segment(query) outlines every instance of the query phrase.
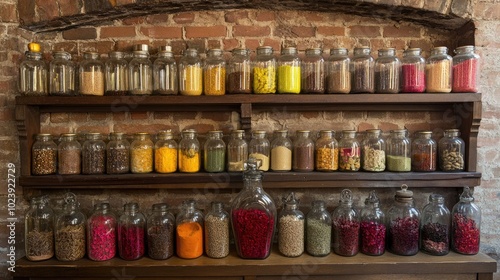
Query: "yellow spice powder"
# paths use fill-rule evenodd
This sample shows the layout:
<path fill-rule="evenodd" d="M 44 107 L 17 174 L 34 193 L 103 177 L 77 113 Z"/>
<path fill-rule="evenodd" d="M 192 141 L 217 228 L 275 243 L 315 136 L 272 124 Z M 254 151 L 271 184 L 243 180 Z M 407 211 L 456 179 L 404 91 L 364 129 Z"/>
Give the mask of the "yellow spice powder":
<path fill-rule="evenodd" d="M 177 156 L 178 152 L 176 148 L 165 147 L 161 147 L 155 150 L 155 171 L 159 173 L 172 173 L 176 171 L 177 169 L 177 163 L 178 159 Z"/>
<path fill-rule="evenodd" d="M 188 149 L 190 150 L 180 150 L 179 153 L 179 171 L 184 172 L 190 172 L 188 173 L 198 172 L 200 169 L 200 156 L 199 151 L 192 149 Z"/>

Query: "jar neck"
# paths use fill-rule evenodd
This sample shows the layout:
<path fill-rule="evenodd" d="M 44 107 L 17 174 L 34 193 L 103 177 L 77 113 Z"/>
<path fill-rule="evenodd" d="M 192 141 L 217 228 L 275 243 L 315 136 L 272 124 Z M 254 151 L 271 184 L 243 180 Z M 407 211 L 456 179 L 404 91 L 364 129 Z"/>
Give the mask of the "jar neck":
<path fill-rule="evenodd" d="M 113 59 L 123 59 L 125 56 L 126 55 L 122 52 L 114 51 L 116 52 L 111 52 L 109 55 L 110 58 Z"/>
<path fill-rule="evenodd" d="M 182 138 L 185 139 L 194 139 L 196 134 L 195 132 L 191 131 L 186 131 L 182 132 Z"/>
<path fill-rule="evenodd" d="M 342 134 L 342 138 L 347 139 L 352 139 L 356 137 L 356 132 L 354 131 L 343 131 Z"/>
<path fill-rule="evenodd" d="M 158 55 L 158 57 L 167 58 L 173 58 L 173 54 L 172 52 L 164 51 L 163 52 L 159 52 Z"/>
<path fill-rule="evenodd" d="M 124 134 L 122 133 L 111 133 L 110 136 L 110 140 L 115 141 L 119 141 L 123 140 Z"/>
<path fill-rule="evenodd" d="M 190 57 L 197 57 L 198 55 L 198 53 L 196 49 L 187 49 L 185 52 L 185 56 Z"/>
<path fill-rule="evenodd" d="M 315 49 L 307 49 L 305 53 L 306 55 L 307 56 L 321 56 L 322 52 L 322 50 L 318 48 L 313 48 Z"/>
<path fill-rule="evenodd" d="M 378 51 L 379 58 L 380 57 L 391 57 L 395 56 L 395 49 L 391 48 L 387 49 L 382 49 Z"/>
<path fill-rule="evenodd" d="M 42 58 L 42 54 L 38 52 L 28 52 L 30 51 L 26 52 L 26 59 L 31 60 L 41 60 Z"/>
<path fill-rule="evenodd" d="M 124 210 L 125 214 L 131 215 L 135 215 L 138 211 L 139 208 L 137 203 L 127 203 L 126 205 L 125 203 Z"/>
<path fill-rule="evenodd" d="M 284 48 L 281 52 L 282 55 L 293 55 L 293 56 L 297 55 L 297 49 L 294 47 L 286 47 L 288 48 Z"/>
<path fill-rule="evenodd" d="M 69 53 L 65 52 L 55 52 L 54 55 L 54 59 L 69 60 L 71 59 L 71 55 Z"/>
<path fill-rule="evenodd" d="M 97 53 L 92 52 L 90 53 L 85 53 L 83 54 L 83 58 L 86 60 L 97 60 L 99 58 L 99 54 Z"/>
<path fill-rule="evenodd" d="M 330 50 L 330 55 L 339 56 L 347 56 L 348 54 L 348 50 L 344 48 L 334 48 Z"/>
<path fill-rule="evenodd" d="M 223 203 L 221 202 L 212 202 L 211 207 L 212 205 L 212 212 L 219 213 L 217 212 L 222 212 L 223 210 Z"/>
<path fill-rule="evenodd" d="M 254 132 L 252 135 L 253 138 L 258 139 L 264 139 L 266 137 L 266 133 L 265 132 L 257 131 L 259 132 Z"/>
<path fill-rule="evenodd" d="M 220 140 L 222 137 L 222 131 L 211 131 L 210 133 L 209 131 L 208 138 L 211 139 L 216 140 Z"/>
<path fill-rule="evenodd" d="M 310 132 L 311 131 L 297 131 L 297 137 L 300 138 L 309 138 Z"/>
<path fill-rule="evenodd" d="M 460 134 L 461 133 L 457 130 L 445 130 L 444 132 L 444 136 L 446 137 L 450 137 L 450 138 L 454 137 L 458 137 Z"/>
<path fill-rule="evenodd" d="M 457 55 L 464 54 L 474 53 L 475 49 L 475 47 L 473 46 L 462 46 L 455 49 L 455 52 Z"/>
<path fill-rule="evenodd" d="M 264 46 L 262 47 L 258 47 L 257 50 L 257 55 L 271 55 L 273 54 L 273 50 L 272 47 Z"/>
<path fill-rule="evenodd" d="M 89 133 L 87 134 L 86 135 L 86 139 L 89 140 L 102 140 L 102 135 L 99 133 Z"/>
<path fill-rule="evenodd" d="M 275 131 L 276 137 L 287 138 L 288 136 L 288 131 Z"/>
<path fill-rule="evenodd" d="M 243 139 L 244 137 L 244 131 L 233 131 L 232 134 L 231 133 L 233 139 Z"/>
<path fill-rule="evenodd" d="M 414 49 L 408 49 L 404 51 L 403 56 L 403 57 L 416 56 L 420 56 L 421 54 L 421 49 L 417 48 L 412 48 Z"/>
<path fill-rule="evenodd" d="M 447 47 L 438 47 L 434 48 L 431 52 L 431 56 L 434 55 L 447 55 L 448 50 Z"/>
<path fill-rule="evenodd" d="M 394 130 L 392 131 L 391 132 L 391 136 L 394 138 L 402 138 L 407 137 L 407 132 L 408 134 L 407 130 Z"/>
<path fill-rule="evenodd" d="M 77 140 L 76 139 L 76 134 L 63 134 L 61 138 L 61 141 L 69 142 Z"/>
<path fill-rule="evenodd" d="M 220 58 L 222 55 L 222 50 L 218 49 L 212 49 L 210 50 L 209 50 L 207 55 L 209 56 L 207 57 L 216 58 Z"/>
<path fill-rule="evenodd" d="M 162 214 L 167 212 L 168 210 L 168 205 L 165 203 L 159 203 L 157 204 L 153 204 L 152 209 L 152 211 L 156 213 L 160 213 Z"/>
<path fill-rule="evenodd" d="M 159 134 L 158 132 L 157 139 L 160 140 L 169 140 L 173 139 L 173 134 L 170 132 L 160 132 Z"/>
<path fill-rule="evenodd" d="M 138 133 L 134 135 L 134 138 L 137 140 L 144 141 L 149 139 L 149 135 L 146 133 Z"/>
<path fill-rule="evenodd" d="M 312 204 L 312 208 L 317 210 L 320 211 L 324 211 L 326 209 L 325 204 L 323 201 L 313 201 Z"/>
<path fill-rule="evenodd" d="M 368 130 L 366 131 L 368 139 L 369 138 L 379 138 L 381 133 L 381 130 L 377 129 L 373 129 L 375 130 Z"/>
<path fill-rule="evenodd" d="M 363 48 L 355 48 L 354 51 L 354 56 L 370 56 L 371 52 L 371 49 L 366 47 L 361 47 Z"/>
<path fill-rule="evenodd" d="M 432 135 L 432 133 L 430 132 L 420 132 L 419 134 L 418 132 L 418 137 L 420 138 L 427 139 L 431 139 Z"/>
<path fill-rule="evenodd" d="M 249 56 L 250 51 L 247 49 L 235 49 L 232 51 L 232 55 L 235 56 L 245 56 L 245 57 Z"/>
<path fill-rule="evenodd" d="M 49 134 L 39 134 L 36 136 L 36 140 L 41 141 L 48 141 L 52 140 L 52 136 Z"/>

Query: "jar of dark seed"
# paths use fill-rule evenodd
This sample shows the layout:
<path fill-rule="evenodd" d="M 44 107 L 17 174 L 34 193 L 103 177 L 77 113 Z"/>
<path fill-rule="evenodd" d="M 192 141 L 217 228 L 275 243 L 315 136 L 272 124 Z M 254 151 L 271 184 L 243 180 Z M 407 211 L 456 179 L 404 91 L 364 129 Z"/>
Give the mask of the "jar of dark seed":
<path fill-rule="evenodd" d="M 393 48 L 388 48 L 386 49 L 380 49 L 378 52 L 378 57 L 375 62 L 375 91 L 378 93 L 399 93 L 400 85 L 400 75 L 401 65 L 400 61 L 396 56 L 396 50 Z"/>
<path fill-rule="evenodd" d="M 252 132 L 252 138 L 249 144 L 249 158 L 254 158 L 260 161 L 260 165 L 259 170 L 264 171 L 268 171 L 269 169 L 270 161 L 269 156 L 270 158 L 270 143 L 266 136 L 266 132 L 262 130 L 257 130 Z"/>
<path fill-rule="evenodd" d="M 222 139 L 223 134 L 222 131 L 208 131 L 208 138 L 204 146 L 204 167 L 205 171 L 210 172 L 223 172 L 225 169 L 226 149 L 226 145 Z"/>
<path fill-rule="evenodd" d="M 288 130 L 279 130 L 274 132 L 274 138 L 271 143 L 271 163 L 270 167 L 272 171 L 276 171 L 280 172 L 289 171 L 292 169 L 292 153 L 293 145 L 291 140 L 288 136 Z"/>
<path fill-rule="evenodd" d="M 360 161 L 361 157 L 361 151 L 360 144 L 356 138 L 356 131 L 352 130 L 343 130 L 342 133 L 342 137 L 339 143 L 339 171 L 359 171 L 361 165 Z"/>
<path fill-rule="evenodd" d="M 465 187 L 460 197 L 460 201 L 456 204 L 454 206 L 452 210 L 452 221 L 451 238 L 452 250 L 458 253 L 468 255 L 473 255 L 479 253 L 480 243 L 481 210 L 474 202 L 474 199 L 472 191 L 469 187 Z"/>
<path fill-rule="evenodd" d="M 87 254 L 90 259 L 96 261 L 103 261 L 111 259 L 116 255 L 116 231 L 117 221 L 116 217 L 111 210 L 109 203 L 98 203 L 94 205 L 94 209 L 87 221 Z"/>
<path fill-rule="evenodd" d="M 167 203 L 160 203 L 152 205 L 152 213 L 147 220 L 147 242 L 148 254 L 150 258 L 161 260 L 170 258 L 174 253 L 174 236 L 175 218 L 169 210 Z"/>
<path fill-rule="evenodd" d="M 76 76 L 75 71 L 75 65 L 71 60 L 71 56 L 68 52 L 62 51 L 57 51 L 53 53 L 53 59 L 49 65 L 49 94 L 52 95 L 71 96 L 76 94 L 75 85 L 75 80 Z"/>
<path fill-rule="evenodd" d="M 435 171 L 437 162 L 437 146 L 436 142 L 432 138 L 432 131 L 420 131 L 416 133 L 416 139 L 412 143 L 411 147 L 412 159 L 412 171 L 417 171 L 424 172 Z"/>
<path fill-rule="evenodd" d="M 352 86 L 351 87 L 351 93 L 374 93 L 374 60 L 371 54 L 371 49 L 368 47 L 361 47 L 357 48 L 354 48 L 354 56 L 351 61 L 351 66 L 350 66 Z"/>
<path fill-rule="evenodd" d="M 139 210 L 139 205 L 136 203 L 128 203 L 124 205 L 124 212 L 120 217 L 118 221 L 117 231 L 118 241 L 118 251 L 121 258 L 125 260 L 135 260 L 144 256 L 145 252 L 145 238 L 146 220 L 143 214 Z"/>
<path fill-rule="evenodd" d="M 331 242 L 332 220 L 331 216 L 326 209 L 324 201 L 318 201 L 312 201 L 312 209 L 308 213 L 306 217 L 306 230 L 305 234 L 306 238 L 306 250 L 308 254 L 319 257 L 324 256 L 330 254 L 331 248 Z"/>
<path fill-rule="evenodd" d="M 44 175 L 55 174 L 57 170 L 57 146 L 53 140 L 52 136 L 49 134 L 36 134 L 36 140 L 32 147 L 32 175 Z"/>
<path fill-rule="evenodd" d="M 388 171 L 397 172 L 406 172 L 411 171 L 411 147 L 410 140 L 408 137 L 408 131 L 405 129 L 398 129 L 396 130 L 391 130 L 390 135 L 387 142 L 387 153 L 386 162 Z"/>
<path fill-rule="evenodd" d="M 421 230 L 421 249 L 427 253 L 433 255 L 444 255 L 448 254 L 449 250 L 451 223 L 451 217 L 450 212 L 444 204 L 444 196 L 437 194 L 431 194 L 429 197 L 429 203 L 422 209 Z"/>
<path fill-rule="evenodd" d="M 147 133 L 137 133 L 134 135 L 134 139 L 130 146 L 130 169 L 132 173 L 149 173 L 153 171 L 153 151 L 154 145 L 150 138 L 150 135 Z"/>
<path fill-rule="evenodd" d="M 278 245 L 280 253 L 288 257 L 299 257 L 304 251 L 305 237 L 304 233 L 305 229 L 305 216 L 299 209 L 299 200 L 297 200 L 293 191 L 288 197 L 284 197 L 283 200 L 284 206 L 278 217 Z"/>
<path fill-rule="evenodd" d="M 316 170 L 321 171 L 333 171 L 338 170 L 339 145 L 335 137 L 335 132 L 332 130 L 320 130 L 320 137 L 316 140 L 315 145 L 315 159 L 316 163 L 315 166 Z"/>
<path fill-rule="evenodd" d="M 386 230 L 385 219 L 385 215 L 379 206 L 379 200 L 375 192 L 376 191 L 371 191 L 365 202 L 365 207 L 361 211 L 360 238 L 360 250 L 363 254 L 376 256 L 384 254 L 385 250 Z"/>
<path fill-rule="evenodd" d="M 106 166 L 106 144 L 102 139 L 102 135 L 99 133 L 86 133 L 86 140 L 82 148 L 82 174 L 104 174 Z"/>
<path fill-rule="evenodd" d="M 241 48 L 237 48 L 232 50 L 232 56 L 228 63 L 227 76 L 227 94 L 247 94 L 252 93 L 252 70 L 250 56 L 250 50 Z"/>
<path fill-rule="evenodd" d="M 31 199 L 29 210 L 25 213 L 25 250 L 26 258 L 31 261 L 40 261 L 52 258 L 54 254 L 54 214 L 52 210 L 48 205 L 48 196 L 41 196 L 39 197 L 35 197 Z"/>
<path fill-rule="evenodd" d="M 104 66 L 105 70 L 105 95 L 110 96 L 122 96 L 127 94 L 129 85 L 128 84 L 128 63 L 125 57 L 125 53 L 118 51 L 114 51 L 109 53 L 109 57 Z"/>
<path fill-rule="evenodd" d="M 61 140 L 58 146 L 58 174 L 81 174 L 81 147 L 80 143 L 76 139 L 76 134 L 69 134 L 62 134 L 60 138 Z"/>
<path fill-rule="evenodd" d="M 149 58 L 149 53 L 148 46 L 144 44 L 140 44 L 135 46 L 133 53 L 133 57 L 129 64 L 128 70 L 129 74 L 129 93 L 132 95 L 151 95 L 153 91 L 153 66 Z"/>
<path fill-rule="evenodd" d="M 104 96 L 104 65 L 99 59 L 99 54 L 95 52 L 85 52 L 83 55 L 83 59 L 80 64 L 79 69 L 79 92 L 81 95 L 100 96 Z"/>
<path fill-rule="evenodd" d="M 178 94 L 178 75 L 177 64 L 173 54 L 170 46 L 161 46 L 157 54 L 157 58 L 153 64 L 153 84 L 154 94 L 163 95 L 174 95 Z"/>
<path fill-rule="evenodd" d="M 292 167 L 294 171 L 305 172 L 314 171 L 314 141 L 310 137 L 310 131 L 304 130 L 299 130 L 296 135 L 296 139 L 293 144 L 293 160 Z"/>
<path fill-rule="evenodd" d="M 301 63 L 301 76 L 302 80 L 301 87 L 301 93 L 325 93 L 325 72 L 324 59 L 322 56 L 322 48 L 312 48 L 306 50 L 304 59 Z"/>
<path fill-rule="evenodd" d="M 227 169 L 229 172 L 244 171 L 244 164 L 248 158 L 248 143 L 244 140 L 245 134 L 245 130 L 235 130 L 231 132 L 231 138 L 227 145 Z"/>
<path fill-rule="evenodd" d="M 381 129 L 371 129 L 366 131 L 365 137 L 361 144 L 362 148 L 362 166 L 363 170 L 367 171 L 378 172 L 384 171 L 386 167 L 386 152 L 385 154 L 386 146 L 385 141 L 381 137 Z"/>
<path fill-rule="evenodd" d="M 110 140 L 107 145 L 107 166 L 106 170 L 108 174 L 119 174 L 128 173 L 130 169 L 130 145 L 126 138 L 124 133 L 114 132 L 109 134 L 109 138 Z"/>
<path fill-rule="evenodd" d="M 205 252 L 208 257 L 215 258 L 223 258 L 229 255 L 229 229 L 230 227 L 229 214 L 224 210 L 222 202 L 212 202 L 210 210 L 205 217 L 204 225 L 205 229 L 204 233 L 205 235 Z"/>
<path fill-rule="evenodd" d="M 75 261 L 83 258 L 86 252 L 86 218 L 79 208 L 79 204 L 74 195 L 68 195 L 65 199 L 65 203 L 63 207 L 63 211 L 60 216 L 57 217 L 55 224 L 55 256 L 60 261 Z"/>
<path fill-rule="evenodd" d="M 326 93 L 341 93 L 348 94 L 351 90 L 351 83 L 350 60 L 348 56 L 348 50 L 344 48 L 334 48 L 330 50 L 330 56 L 326 63 Z"/>
<path fill-rule="evenodd" d="M 439 158 L 440 170 L 450 172 L 455 171 L 464 171 L 465 161 L 465 145 L 464 141 L 459 137 L 461 132 L 457 129 L 448 129 L 444 131 L 444 137 L 439 140 L 438 145 Z"/>
<path fill-rule="evenodd" d="M 332 215 L 333 227 L 332 226 L 333 242 L 332 246 L 335 253 L 342 256 L 355 256 L 359 251 L 360 223 L 358 212 L 354 209 L 353 204 L 352 191 L 345 189 L 341 191 L 340 205 L 333 211 Z"/>

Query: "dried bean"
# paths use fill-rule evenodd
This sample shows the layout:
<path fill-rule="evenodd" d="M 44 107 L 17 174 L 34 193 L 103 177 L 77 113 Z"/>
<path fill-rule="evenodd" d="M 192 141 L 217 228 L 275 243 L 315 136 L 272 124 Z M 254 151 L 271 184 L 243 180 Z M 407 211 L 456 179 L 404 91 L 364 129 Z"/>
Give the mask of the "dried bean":
<path fill-rule="evenodd" d="M 214 216 L 209 216 L 205 221 L 205 232 L 206 248 L 205 248 L 207 256 L 214 258 L 222 258 L 226 257 L 229 253 L 229 223 L 228 219 L 222 219 L 218 217 Z"/>
<path fill-rule="evenodd" d="M 171 224 L 167 223 L 161 226 L 152 226 L 148 228 L 147 236 L 148 248 L 148 254 L 150 258 L 157 259 L 166 259 L 172 256 L 174 252 L 174 228 Z"/>
<path fill-rule="evenodd" d="M 331 249 L 331 225 L 325 223 L 319 220 L 310 219 L 307 221 L 306 236 L 306 248 L 308 253 L 314 256 L 324 256 L 329 254 Z"/>
<path fill-rule="evenodd" d="M 303 253 L 304 249 L 304 219 L 300 219 L 293 215 L 288 215 L 281 217 L 279 221 L 278 236 L 279 251 L 284 255 L 288 257 L 295 257 L 299 256 Z"/>
<path fill-rule="evenodd" d="M 32 164 L 32 171 L 34 175 L 42 175 L 55 174 L 57 169 L 57 151 L 52 149 L 33 149 L 32 154 L 33 159 Z"/>

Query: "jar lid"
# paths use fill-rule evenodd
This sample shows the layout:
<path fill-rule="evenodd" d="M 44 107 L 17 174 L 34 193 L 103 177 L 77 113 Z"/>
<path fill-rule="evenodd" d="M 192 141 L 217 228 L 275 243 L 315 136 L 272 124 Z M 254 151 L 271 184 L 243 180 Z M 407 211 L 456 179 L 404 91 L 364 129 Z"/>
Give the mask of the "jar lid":
<path fill-rule="evenodd" d="M 258 49 L 256 50 L 272 50 L 274 49 L 270 46 L 260 46 L 256 48 Z"/>
<path fill-rule="evenodd" d="M 416 134 L 420 134 L 425 135 L 432 134 L 432 131 L 417 131 Z"/>
<path fill-rule="evenodd" d="M 172 52 L 172 47 L 167 45 L 163 46 L 161 46 L 158 48 L 158 52 Z"/>
<path fill-rule="evenodd" d="M 465 186 L 462 193 L 461 192 L 460 199 L 462 201 L 469 202 L 473 202 L 474 200 L 473 194 L 471 189 L 467 186 Z"/>
<path fill-rule="evenodd" d="M 371 191 L 370 191 L 369 195 L 365 200 L 365 205 L 373 204 L 374 205 L 378 205 L 380 200 L 379 199 L 374 190 L 373 190 Z"/>
<path fill-rule="evenodd" d="M 136 51 L 143 51 L 148 52 L 149 50 L 149 46 L 146 44 L 138 44 L 136 45 L 135 45 L 133 50 Z"/>
<path fill-rule="evenodd" d="M 405 199 L 412 198 L 413 196 L 413 192 L 408 190 L 408 186 L 405 184 L 403 184 L 400 190 L 396 191 L 396 198 L 401 198 Z"/>
<path fill-rule="evenodd" d="M 54 51 L 53 54 L 54 58 L 56 56 L 60 56 L 64 57 L 69 60 L 70 58 L 71 60 L 71 54 L 69 52 L 63 51 Z"/>
<path fill-rule="evenodd" d="M 255 130 L 251 133 L 257 135 L 262 135 L 264 134 L 265 136 L 266 132 L 265 130 Z"/>
<path fill-rule="evenodd" d="M 456 48 L 455 51 L 455 52 L 463 50 L 473 50 L 476 48 L 472 45 L 464 45 L 466 46 L 461 46 Z"/>
<path fill-rule="evenodd" d="M 94 205 L 94 209 L 97 210 L 106 210 L 110 209 L 110 204 L 107 202 L 99 202 L 101 203 L 97 203 Z"/>
<path fill-rule="evenodd" d="M 282 198 L 284 205 L 293 206 L 297 206 L 299 203 L 300 202 L 296 197 L 294 192 L 291 192 L 290 194 Z"/>
<path fill-rule="evenodd" d="M 341 191 L 340 202 L 342 204 L 352 205 L 353 201 L 353 198 L 352 191 L 348 189 L 345 189 Z"/>
<path fill-rule="evenodd" d="M 439 47 L 434 47 L 433 49 L 434 51 L 447 52 L 448 50 L 448 48 L 444 46 L 437 46 Z"/>
<path fill-rule="evenodd" d="M 33 42 L 32 42 L 28 44 L 28 49 L 30 52 L 39 53 L 41 51 L 41 47 L 39 43 Z"/>

